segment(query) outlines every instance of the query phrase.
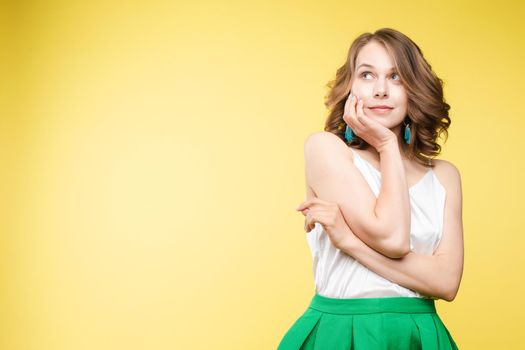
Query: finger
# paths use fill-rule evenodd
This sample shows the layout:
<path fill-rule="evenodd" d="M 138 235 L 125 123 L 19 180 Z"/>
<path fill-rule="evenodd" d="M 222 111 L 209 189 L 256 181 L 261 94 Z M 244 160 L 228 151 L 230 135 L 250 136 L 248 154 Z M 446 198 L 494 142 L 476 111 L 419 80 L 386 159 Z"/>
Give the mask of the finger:
<path fill-rule="evenodd" d="M 356 108 L 358 103 L 358 98 L 357 96 L 353 96 L 351 101 L 349 115 L 350 115 L 350 119 L 354 126 L 354 127 L 358 127 L 357 118 Z"/>
<path fill-rule="evenodd" d="M 312 210 L 314 209 L 311 208 L 307 208 L 303 209 L 302 211 L 300 211 L 303 215 L 304 216 L 308 215 L 308 213 Z"/>
<path fill-rule="evenodd" d="M 302 202 L 296 207 L 297 212 L 302 210 L 308 206 L 310 202 L 310 200 L 306 200 Z"/>
<path fill-rule="evenodd" d="M 311 222 L 311 218 L 308 214 L 307 216 L 305 216 L 304 228 L 305 232 L 309 232 L 310 230 Z"/>
<path fill-rule="evenodd" d="M 315 227 L 315 223 L 319 223 L 320 224 L 324 227 L 331 223 L 331 217 L 329 212 L 325 211 L 313 211 L 309 213 L 308 214 L 306 218 L 305 223 L 305 224 L 307 231 L 308 232 Z"/>
<path fill-rule="evenodd" d="M 357 105 L 357 112 L 356 110 L 357 119 L 360 123 L 361 122 L 365 127 L 368 121 L 368 117 L 364 114 L 364 107 L 363 109 L 364 103 L 361 99 Z"/>
<path fill-rule="evenodd" d="M 344 111 L 350 113 L 351 111 L 351 107 L 354 101 L 354 95 L 351 93 L 350 93 L 345 102 Z"/>
<path fill-rule="evenodd" d="M 326 225 L 327 221 L 325 217 L 325 214 L 321 213 L 311 213 L 313 214 L 307 216 L 305 222 L 306 220 L 306 226 L 309 232 L 314 226 L 315 228 L 315 224 L 318 223 L 324 226 Z"/>
<path fill-rule="evenodd" d="M 307 221 L 305 224 L 305 230 L 307 233 L 311 231 L 314 227 L 315 229 L 315 222 L 313 222 Z"/>
<path fill-rule="evenodd" d="M 366 127 L 367 117 L 364 113 L 363 106 L 364 106 L 364 102 L 361 98 L 357 103 L 356 108 L 356 120 L 359 124 L 362 127 Z"/>
<path fill-rule="evenodd" d="M 344 118 L 345 122 L 349 123 L 351 127 L 354 123 L 352 116 L 355 115 L 355 107 L 356 97 L 352 94 L 350 94 L 345 102 L 343 120 Z"/>
<path fill-rule="evenodd" d="M 312 213 L 308 213 L 305 220 L 305 226 L 306 232 L 308 232 L 312 230 L 315 226 L 315 223 L 318 222 L 317 214 L 314 212 Z"/>
<path fill-rule="evenodd" d="M 364 124 L 363 126 L 363 124 L 358 116 L 358 107 L 361 100 L 360 100 L 355 96 L 354 96 L 350 105 L 350 107 L 347 113 L 348 115 L 346 119 L 345 120 L 350 126 L 354 132 L 355 134 L 359 136 L 363 131 Z"/>
<path fill-rule="evenodd" d="M 315 206 L 323 205 L 327 205 L 331 203 L 329 202 L 328 202 L 318 198 L 319 197 L 314 197 L 310 199 L 303 202 L 297 207 L 296 206 L 296 210 L 301 211 L 305 209 L 306 208 L 311 208 Z"/>
<path fill-rule="evenodd" d="M 313 197 L 313 198 L 304 201 L 300 204 L 299 205 L 296 209 L 297 210 L 304 210 L 304 209 L 309 207 L 313 204 L 314 204 L 317 199 L 317 197 Z"/>

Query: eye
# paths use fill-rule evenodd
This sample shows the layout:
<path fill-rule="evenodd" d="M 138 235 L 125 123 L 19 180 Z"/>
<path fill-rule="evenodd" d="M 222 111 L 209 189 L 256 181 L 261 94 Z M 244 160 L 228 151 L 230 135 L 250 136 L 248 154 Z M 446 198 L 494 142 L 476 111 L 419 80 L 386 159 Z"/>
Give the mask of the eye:
<path fill-rule="evenodd" d="M 367 71 L 365 71 L 361 73 L 360 76 L 363 77 L 368 74 L 371 74 L 371 72 Z"/>
<path fill-rule="evenodd" d="M 360 77 L 362 77 L 366 79 L 366 80 L 370 80 L 365 78 L 366 77 L 366 75 L 371 74 L 369 75 L 373 74 L 369 71 L 365 71 L 360 74 Z M 400 78 L 398 74 L 396 73 L 394 73 L 392 74 L 393 80 L 398 81 L 400 80 Z"/>

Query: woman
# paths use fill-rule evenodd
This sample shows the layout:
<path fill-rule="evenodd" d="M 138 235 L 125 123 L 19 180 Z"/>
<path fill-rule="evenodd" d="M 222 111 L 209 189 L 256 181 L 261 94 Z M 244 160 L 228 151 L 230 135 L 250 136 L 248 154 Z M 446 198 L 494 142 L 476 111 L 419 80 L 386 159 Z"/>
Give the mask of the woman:
<path fill-rule="evenodd" d="M 330 112 L 323 132 L 314 133 L 306 139 L 304 148 L 307 190 L 307 200 L 296 209 L 306 215 L 305 228 L 314 263 L 315 294 L 308 308 L 296 321 L 281 340 L 278 350 L 299 349 L 331 350 L 346 349 L 457 349 L 457 345 L 435 311 L 435 299 L 454 300 L 459 287 L 463 269 L 462 195 L 460 173 L 451 162 L 433 159 L 441 150 L 436 138 L 450 126 L 449 107 L 443 97 L 442 80 L 436 76 L 417 45 L 405 35 L 393 29 L 384 28 L 372 33 L 361 34 L 350 46 L 346 63 L 338 70 L 325 103 Z"/>

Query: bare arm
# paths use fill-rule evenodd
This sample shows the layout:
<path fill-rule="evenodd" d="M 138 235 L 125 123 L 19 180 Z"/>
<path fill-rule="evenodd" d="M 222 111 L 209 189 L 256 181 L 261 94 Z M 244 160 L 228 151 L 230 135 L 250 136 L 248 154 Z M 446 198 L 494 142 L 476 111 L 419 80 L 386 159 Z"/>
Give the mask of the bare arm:
<path fill-rule="evenodd" d="M 444 172 L 446 178 L 444 186 L 447 192 L 444 214 L 443 235 L 439 244 L 433 255 L 427 255 L 411 252 L 400 259 L 390 259 L 376 252 L 358 239 L 352 239 L 350 243 L 342 249 L 346 253 L 371 270 L 389 280 L 404 287 L 417 291 L 425 295 L 435 297 L 449 301 L 453 300 L 458 292 L 463 270 L 464 252 L 462 214 L 462 197 L 461 180 L 457 168 L 450 163 L 442 160 Z"/>
<path fill-rule="evenodd" d="M 313 190 L 318 198 L 338 204 L 347 224 L 354 233 L 358 237 L 367 245 L 378 252 L 392 258 L 398 258 L 406 255 L 409 251 L 410 212 L 408 190 L 402 160 L 395 139 L 380 150 L 381 158 L 382 186 L 379 196 L 376 198 L 365 179 L 353 163 L 351 152 L 346 144 L 337 136 L 329 132 L 318 132 L 307 136 L 304 146 L 306 181 Z"/>

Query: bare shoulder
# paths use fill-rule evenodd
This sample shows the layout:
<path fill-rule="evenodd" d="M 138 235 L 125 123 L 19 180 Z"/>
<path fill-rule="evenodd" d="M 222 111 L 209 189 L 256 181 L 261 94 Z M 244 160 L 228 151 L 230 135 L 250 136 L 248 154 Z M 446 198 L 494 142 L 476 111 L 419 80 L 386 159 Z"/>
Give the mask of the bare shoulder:
<path fill-rule="evenodd" d="M 325 131 L 319 131 L 308 135 L 304 142 L 304 150 L 305 154 L 318 154 L 316 155 L 324 154 L 341 155 L 352 157 L 349 147 L 345 144 L 343 140 L 333 133 Z"/>
<path fill-rule="evenodd" d="M 339 144 L 337 143 L 344 145 L 344 143 L 338 136 L 331 132 L 325 131 L 318 131 L 310 134 L 306 137 L 305 141 L 305 145 L 313 143 L 324 143 L 322 144 L 330 143 Z"/>
<path fill-rule="evenodd" d="M 452 191 L 457 193 L 461 193 L 461 177 L 459 169 L 451 162 L 447 160 L 441 159 L 434 159 L 435 166 L 434 171 L 439 181 L 445 188 L 449 193 Z"/>

